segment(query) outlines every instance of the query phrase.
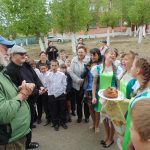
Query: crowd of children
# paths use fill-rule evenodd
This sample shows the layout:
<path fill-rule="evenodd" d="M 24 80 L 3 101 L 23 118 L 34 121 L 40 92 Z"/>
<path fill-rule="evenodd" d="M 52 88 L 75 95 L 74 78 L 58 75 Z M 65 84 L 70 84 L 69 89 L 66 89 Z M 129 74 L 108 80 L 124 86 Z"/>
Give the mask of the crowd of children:
<path fill-rule="evenodd" d="M 77 47 L 77 55 L 71 59 L 66 56 L 66 51 L 62 49 L 59 52 L 59 57 L 55 54 L 55 58 L 50 60 L 50 63 L 46 58 L 46 54 L 50 55 L 50 45 L 47 51 L 47 53 L 43 52 L 40 53 L 40 60 L 35 67 L 35 62 L 30 62 L 32 66 L 45 88 L 47 92 L 39 96 L 37 103 L 38 116 L 37 123 L 41 123 L 42 111 L 43 106 L 47 121 L 46 125 L 51 122 L 55 130 L 58 131 L 60 124 L 64 129 L 68 129 L 67 122 L 72 122 L 71 115 L 77 115 L 77 123 L 81 123 L 84 115 L 84 121 L 89 123 L 89 117 L 91 116 L 92 123 L 89 128 L 95 131 L 96 135 L 100 130 L 99 124 L 100 120 L 103 122 L 105 130 L 105 135 L 104 140 L 100 141 L 100 144 L 105 148 L 110 147 L 114 142 L 115 129 L 109 115 L 103 114 L 101 110 L 103 103 L 97 92 L 101 89 L 105 89 L 109 87 L 114 87 L 122 92 L 125 98 L 130 99 L 128 110 L 126 114 L 126 130 L 125 130 L 121 140 L 122 144 L 122 150 L 141 150 L 138 145 L 139 143 L 141 147 L 145 141 L 145 148 L 141 148 L 145 150 L 150 149 L 150 144 L 148 143 L 150 139 L 150 130 L 149 125 L 150 113 L 150 107 L 147 106 L 150 104 L 150 63 L 147 59 L 139 57 L 138 54 L 132 51 L 126 52 L 120 52 L 115 48 L 108 47 L 106 41 L 103 41 L 103 48 L 93 48 L 88 52 L 82 39 L 82 43 L 79 43 Z M 135 140 L 136 135 L 138 135 L 138 140 Z M 85 111 L 83 116 L 82 109 Z M 56 46 L 55 48 L 55 53 L 56 53 Z M 104 51 L 102 55 L 100 53 Z M 131 136 L 129 135 L 131 130 Z M 81 107 L 84 106 L 84 109 Z M 47 57 L 51 58 L 51 56 Z"/>

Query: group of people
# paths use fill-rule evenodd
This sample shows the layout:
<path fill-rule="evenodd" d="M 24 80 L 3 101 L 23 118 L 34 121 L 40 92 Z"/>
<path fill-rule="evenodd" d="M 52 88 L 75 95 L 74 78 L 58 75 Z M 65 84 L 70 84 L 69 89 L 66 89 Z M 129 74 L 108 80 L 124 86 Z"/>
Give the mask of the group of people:
<path fill-rule="evenodd" d="M 102 111 L 103 104 L 102 99 L 98 96 L 98 91 L 110 87 L 114 87 L 123 93 L 125 99 L 129 99 L 129 106 L 125 116 L 126 120 L 126 128 L 122 137 L 120 137 L 122 146 L 121 150 L 149 150 L 150 146 L 149 142 L 150 138 L 150 130 L 149 125 L 150 113 L 150 63 L 147 59 L 139 57 L 138 54 L 132 51 L 126 52 L 120 52 L 115 48 L 107 46 L 107 41 L 102 41 L 103 46 L 99 48 L 93 48 L 88 51 L 81 37 L 77 46 L 76 55 L 72 59 L 66 55 L 66 51 L 62 49 L 60 51 L 54 46 L 52 41 L 49 41 L 46 52 L 42 51 L 39 55 L 40 60 L 36 62 L 28 55 L 26 50 L 22 47 L 15 45 L 11 42 L 0 36 L 0 115 L 0 149 L 6 150 L 13 146 L 17 150 L 21 150 L 33 148 L 36 148 L 40 145 L 36 142 L 32 142 L 32 128 L 35 127 L 35 121 L 39 124 L 42 122 L 42 115 L 44 110 L 46 121 L 44 125 L 52 124 L 50 125 L 58 132 L 61 125 L 64 129 L 68 128 L 67 123 L 72 121 L 71 116 L 77 116 L 77 123 L 81 123 L 84 118 L 84 122 L 88 123 L 91 116 L 91 125 L 89 129 L 94 131 L 97 135 L 101 130 L 100 121 L 103 122 L 105 130 L 105 138 L 99 143 L 105 148 L 110 147 L 114 142 L 115 129 L 112 121 L 109 115 L 104 115 Z"/>

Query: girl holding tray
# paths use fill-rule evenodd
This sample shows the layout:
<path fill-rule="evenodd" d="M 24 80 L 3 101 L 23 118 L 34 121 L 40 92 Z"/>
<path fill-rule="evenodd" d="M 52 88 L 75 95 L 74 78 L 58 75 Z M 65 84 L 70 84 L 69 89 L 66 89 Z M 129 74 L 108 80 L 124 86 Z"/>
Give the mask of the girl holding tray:
<path fill-rule="evenodd" d="M 106 50 L 103 61 L 101 65 L 99 65 L 99 71 L 97 65 L 93 67 L 92 67 L 91 71 L 93 75 L 94 79 L 93 78 L 92 95 L 92 103 L 95 104 L 94 110 L 97 112 L 99 111 L 100 113 L 102 106 L 102 104 L 101 104 L 97 95 L 97 92 L 101 89 L 105 89 L 109 87 L 115 87 L 117 86 L 116 69 L 116 68 L 113 62 L 114 62 L 114 57 L 116 57 L 116 53 L 113 49 L 110 49 Z M 112 124 L 109 120 L 109 119 L 105 117 L 103 121 L 105 129 L 106 135 L 104 142 L 102 139 L 101 143 L 103 146 L 103 147 L 107 148 L 111 146 L 114 142 L 113 138 L 114 136 L 114 128 Z M 97 87 L 96 89 L 97 84 L 99 78 L 99 82 L 100 81 L 98 86 L 98 90 L 97 91 Z"/>
<path fill-rule="evenodd" d="M 122 149 L 125 150 L 133 150 L 134 148 L 132 143 L 130 139 L 130 133 L 131 121 L 130 114 L 132 110 L 133 109 L 135 104 L 142 99 L 148 100 L 146 99 L 150 98 L 150 64 L 146 59 L 142 58 L 135 58 L 133 65 L 131 69 L 131 73 L 133 77 L 137 78 L 140 84 L 140 88 L 137 91 L 137 93 L 135 97 L 131 99 L 128 108 L 128 113 L 126 121 L 126 128 L 125 133 L 123 138 Z"/>

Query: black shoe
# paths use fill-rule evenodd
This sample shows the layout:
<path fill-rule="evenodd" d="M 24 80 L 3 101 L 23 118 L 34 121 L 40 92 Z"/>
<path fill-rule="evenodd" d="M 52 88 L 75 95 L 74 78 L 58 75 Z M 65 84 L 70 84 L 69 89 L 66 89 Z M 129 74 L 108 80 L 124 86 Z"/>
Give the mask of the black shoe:
<path fill-rule="evenodd" d="M 35 126 L 33 123 L 32 128 L 36 128 L 36 124 Z"/>
<path fill-rule="evenodd" d="M 103 140 L 101 140 L 100 143 L 102 145 L 106 145 L 106 142 Z"/>
<path fill-rule="evenodd" d="M 87 119 L 86 117 L 84 121 L 86 122 L 84 123 L 86 123 L 90 122 L 89 121 L 88 117 Z"/>
<path fill-rule="evenodd" d="M 39 124 L 43 121 L 40 119 L 39 119 L 37 120 L 37 124 Z"/>
<path fill-rule="evenodd" d="M 108 148 L 112 145 L 114 144 L 114 140 L 109 144 L 104 144 L 103 146 L 104 148 Z"/>
<path fill-rule="evenodd" d="M 48 119 L 45 124 L 42 126 L 46 126 L 51 123 Z"/>
<path fill-rule="evenodd" d="M 70 116 L 68 119 L 68 122 L 72 122 L 72 120 Z"/>
<path fill-rule="evenodd" d="M 39 143 L 35 142 L 31 142 L 28 146 L 25 147 L 28 149 L 34 149 L 39 147 Z"/>
<path fill-rule="evenodd" d="M 71 114 L 72 116 L 76 116 L 75 112 L 72 112 Z"/>
<path fill-rule="evenodd" d="M 61 126 L 65 129 L 69 128 L 68 127 L 65 123 L 62 123 Z"/>
<path fill-rule="evenodd" d="M 81 123 L 82 121 L 81 117 L 80 119 L 79 117 L 77 120 L 77 123 Z"/>
<path fill-rule="evenodd" d="M 54 127 L 55 131 L 59 131 L 59 125 L 55 125 Z"/>

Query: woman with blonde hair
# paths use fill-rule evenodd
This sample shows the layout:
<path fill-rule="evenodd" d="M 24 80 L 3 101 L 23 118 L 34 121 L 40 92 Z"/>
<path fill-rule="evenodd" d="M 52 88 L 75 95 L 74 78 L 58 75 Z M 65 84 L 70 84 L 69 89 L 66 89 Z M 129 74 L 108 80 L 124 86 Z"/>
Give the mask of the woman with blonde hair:
<path fill-rule="evenodd" d="M 123 150 L 133 150 L 134 148 L 134 147 L 131 140 L 130 136 L 130 132 L 129 130 L 131 126 L 131 118 L 130 114 L 134 107 L 134 106 L 136 103 L 144 98 L 145 99 L 150 98 L 150 64 L 147 60 L 143 58 L 138 58 L 137 56 L 134 61 L 131 69 L 131 73 L 133 77 L 137 78 L 138 82 L 139 80 L 140 85 L 139 89 L 137 91 L 136 96 L 131 99 L 128 108 L 128 112 L 126 122 L 126 128 L 123 140 L 122 147 Z M 144 148 L 143 150 L 145 150 Z"/>
<path fill-rule="evenodd" d="M 99 100 L 99 98 L 97 95 L 98 90 L 102 89 L 106 89 L 109 87 L 117 87 L 117 69 L 115 65 L 114 64 L 114 53 L 115 53 L 114 49 L 110 48 L 105 51 L 104 57 L 102 63 L 98 66 L 100 66 L 98 70 L 97 65 L 92 68 L 91 70 L 93 77 L 92 95 L 92 103 L 95 104 L 94 109 L 96 112 L 101 111 L 102 105 Z M 100 142 L 104 148 L 107 148 L 111 146 L 114 142 L 113 137 L 114 139 L 114 133 L 115 131 L 113 125 L 108 117 L 105 117 L 101 112 L 101 119 L 103 122 L 105 130 L 105 139 Z M 97 129 L 98 128 L 94 129 L 97 130 Z M 98 88 L 97 86 L 98 83 Z M 98 82 L 99 80 L 99 84 Z"/>

